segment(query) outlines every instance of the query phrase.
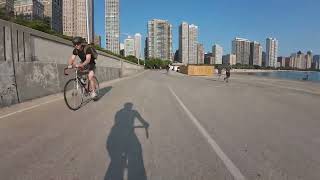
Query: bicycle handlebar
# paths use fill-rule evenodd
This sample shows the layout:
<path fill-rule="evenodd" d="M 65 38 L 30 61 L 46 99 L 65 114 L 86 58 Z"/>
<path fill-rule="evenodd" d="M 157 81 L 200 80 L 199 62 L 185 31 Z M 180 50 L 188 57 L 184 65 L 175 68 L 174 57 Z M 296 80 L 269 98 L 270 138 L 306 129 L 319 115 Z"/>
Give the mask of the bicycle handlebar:
<path fill-rule="evenodd" d="M 65 69 L 64 67 L 64 75 L 66 75 L 66 76 L 70 74 L 66 72 L 66 70 L 73 69 L 80 70 L 84 68 L 75 67 L 71 67 L 73 68 L 66 67 Z"/>

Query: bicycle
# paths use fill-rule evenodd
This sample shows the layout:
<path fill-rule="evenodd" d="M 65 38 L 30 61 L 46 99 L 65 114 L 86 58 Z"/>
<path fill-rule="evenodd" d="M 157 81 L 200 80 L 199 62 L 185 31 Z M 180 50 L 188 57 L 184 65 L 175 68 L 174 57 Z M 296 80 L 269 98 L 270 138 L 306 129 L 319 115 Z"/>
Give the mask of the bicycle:
<path fill-rule="evenodd" d="M 64 73 L 67 77 L 70 74 L 65 71 L 72 69 L 72 70 L 75 70 L 75 78 L 68 80 L 64 87 L 64 99 L 66 104 L 68 108 L 75 111 L 79 109 L 83 104 L 84 97 L 88 97 L 92 91 L 90 87 L 90 82 L 88 78 L 88 75 L 89 71 L 82 71 L 80 70 L 82 69 L 73 67 L 74 68 L 68 68 L 68 67 L 64 69 Z M 99 82 L 95 75 L 93 79 L 95 82 L 95 91 L 98 97 L 99 97 Z"/>

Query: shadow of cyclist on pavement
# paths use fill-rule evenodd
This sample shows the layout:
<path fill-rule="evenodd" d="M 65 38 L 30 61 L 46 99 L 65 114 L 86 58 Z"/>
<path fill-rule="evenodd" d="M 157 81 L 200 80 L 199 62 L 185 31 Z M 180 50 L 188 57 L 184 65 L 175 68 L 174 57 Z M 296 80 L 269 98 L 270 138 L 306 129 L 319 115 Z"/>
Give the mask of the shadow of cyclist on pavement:
<path fill-rule="evenodd" d="M 99 93 L 98 93 L 96 98 L 92 100 L 97 101 L 98 101 L 105 95 L 109 92 L 110 92 L 113 87 L 112 86 L 108 86 L 108 87 L 103 88 L 99 90 Z"/>
<path fill-rule="evenodd" d="M 138 138 L 135 133 L 135 128 L 145 128 L 146 132 L 146 136 L 148 137 L 148 129 L 149 125 L 141 116 L 138 111 L 134 110 L 132 103 L 125 103 L 124 108 L 118 111 L 115 116 L 115 122 L 108 137 L 106 145 L 107 150 L 111 159 L 110 163 L 105 176 L 105 180 L 123 180 L 125 175 L 128 177 L 128 180 L 147 180 L 143 159 L 142 148 Z M 135 119 L 138 119 L 142 126 L 134 126 L 135 122 Z"/>

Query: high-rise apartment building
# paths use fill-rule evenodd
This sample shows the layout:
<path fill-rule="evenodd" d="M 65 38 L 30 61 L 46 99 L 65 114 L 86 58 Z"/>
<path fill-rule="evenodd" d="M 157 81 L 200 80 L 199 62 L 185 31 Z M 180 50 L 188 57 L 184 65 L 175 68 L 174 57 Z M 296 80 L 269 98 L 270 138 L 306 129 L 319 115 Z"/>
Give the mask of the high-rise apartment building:
<path fill-rule="evenodd" d="M 197 64 L 204 64 L 204 57 L 205 51 L 204 53 L 204 48 L 203 44 L 200 44 L 200 42 L 197 46 Z"/>
<path fill-rule="evenodd" d="M 236 55 L 232 54 L 226 54 L 228 55 L 224 55 L 222 58 L 223 64 L 235 65 L 236 63 Z"/>
<path fill-rule="evenodd" d="M 180 62 L 182 62 L 184 64 L 188 64 L 189 60 L 189 27 L 188 23 L 184 22 L 180 25 L 179 30 L 179 56 Z"/>
<path fill-rule="evenodd" d="M 249 64 L 250 54 L 250 44 L 251 42 L 249 40 L 241 38 L 235 38 L 232 42 L 232 54 L 235 54 L 236 56 L 236 63 L 243 64 Z"/>
<path fill-rule="evenodd" d="M 252 65 L 262 66 L 262 49 L 263 51 L 261 44 L 255 41 L 254 41 L 250 43 L 250 55 L 249 64 Z"/>
<path fill-rule="evenodd" d="M 320 68 L 320 55 L 315 55 L 313 56 L 314 68 L 319 70 Z"/>
<path fill-rule="evenodd" d="M 204 64 L 211 64 L 212 54 L 213 53 L 205 53 L 204 56 Z"/>
<path fill-rule="evenodd" d="M 313 57 L 312 52 L 310 51 L 308 51 L 305 57 L 306 63 L 305 61 L 306 65 L 305 64 L 306 68 L 306 69 L 310 69 L 312 67 Z"/>
<path fill-rule="evenodd" d="M 124 52 L 125 56 L 135 56 L 135 39 L 130 36 L 128 36 L 128 38 L 124 40 Z"/>
<path fill-rule="evenodd" d="M 303 54 L 300 50 L 299 52 L 291 54 L 290 59 L 290 67 L 294 68 L 295 69 L 306 69 L 306 65 L 305 54 Z"/>
<path fill-rule="evenodd" d="M 180 61 L 184 64 L 198 64 L 198 38 L 198 26 L 197 26 L 193 24 L 190 25 L 186 22 L 182 22 L 182 23 L 179 28 L 179 55 Z"/>
<path fill-rule="evenodd" d="M 120 4 L 119 0 L 105 0 L 105 22 L 106 44 L 106 49 L 114 53 L 119 54 L 120 34 Z"/>
<path fill-rule="evenodd" d="M 189 61 L 188 59 L 188 64 L 197 64 L 197 53 L 198 37 L 198 26 L 192 24 L 190 25 L 189 25 L 188 42 L 188 55 Z"/>
<path fill-rule="evenodd" d="M 214 45 L 213 45 L 212 49 L 212 53 L 214 58 L 214 62 L 215 60 L 214 64 L 222 64 L 223 49 L 220 45 L 216 44 Z"/>
<path fill-rule="evenodd" d="M 155 19 L 148 22 L 148 33 L 147 52 L 148 58 L 159 58 L 165 60 L 172 60 L 172 26 L 167 20 L 163 20 Z"/>
<path fill-rule="evenodd" d="M 278 40 L 274 38 L 267 38 L 266 41 L 266 56 L 267 54 L 266 61 L 266 66 L 275 67 L 276 67 L 277 63 L 278 51 Z"/>
<path fill-rule="evenodd" d="M 286 57 L 281 56 L 277 58 L 277 63 L 278 61 L 279 66 L 276 67 L 285 67 L 286 65 Z"/>
<path fill-rule="evenodd" d="M 136 33 L 134 37 L 134 48 L 135 52 L 134 56 L 139 59 L 141 59 L 141 35 L 140 33 Z"/>

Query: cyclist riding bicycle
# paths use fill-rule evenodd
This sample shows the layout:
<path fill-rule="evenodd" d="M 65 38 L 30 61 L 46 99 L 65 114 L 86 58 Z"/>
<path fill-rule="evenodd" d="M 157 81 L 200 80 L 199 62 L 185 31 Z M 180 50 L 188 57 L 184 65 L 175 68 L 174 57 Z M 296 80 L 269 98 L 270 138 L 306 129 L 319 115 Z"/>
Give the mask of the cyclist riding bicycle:
<path fill-rule="evenodd" d="M 168 64 L 166 67 L 167 75 L 169 72 L 170 66 Z"/>
<path fill-rule="evenodd" d="M 88 76 L 88 80 L 89 78 L 91 88 L 89 87 L 92 91 L 91 92 L 91 97 L 94 98 L 98 95 L 96 94 L 95 90 L 95 86 L 96 88 L 95 82 L 93 79 L 93 78 L 95 75 L 95 68 L 96 68 L 95 64 L 95 59 L 93 55 L 93 51 L 94 51 L 85 41 L 82 37 L 74 37 L 72 40 L 72 42 L 75 48 L 73 51 L 73 54 L 68 61 L 69 67 L 74 67 L 89 71 Z M 81 62 L 80 64 L 76 64 L 76 57 L 78 56 L 80 58 Z"/>

